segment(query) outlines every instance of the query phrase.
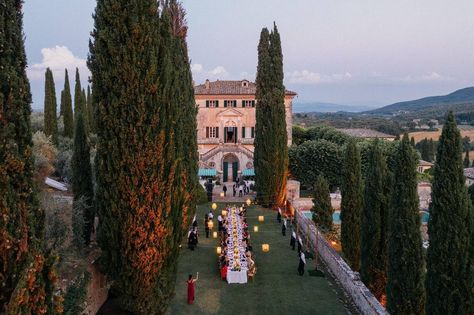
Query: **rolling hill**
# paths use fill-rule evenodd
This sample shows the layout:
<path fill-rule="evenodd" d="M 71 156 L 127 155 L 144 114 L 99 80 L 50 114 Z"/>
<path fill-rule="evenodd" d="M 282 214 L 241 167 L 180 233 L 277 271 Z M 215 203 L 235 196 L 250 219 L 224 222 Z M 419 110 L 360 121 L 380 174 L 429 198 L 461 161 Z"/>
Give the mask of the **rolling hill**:
<path fill-rule="evenodd" d="M 396 103 L 383 107 L 377 109 L 364 112 L 364 114 L 379 115 L 408 114 L 416 112 L 425 111 L 435 112 L 440 111 L 445 111 L 451 107 L 455 107 L 456 111 L 465 110 L 474 111 L 474 87 L 468 87 L 456 91 L 447 95 L 441 96 L 435 96 L 422 98 L 417 100 L 401 102 Z"/>

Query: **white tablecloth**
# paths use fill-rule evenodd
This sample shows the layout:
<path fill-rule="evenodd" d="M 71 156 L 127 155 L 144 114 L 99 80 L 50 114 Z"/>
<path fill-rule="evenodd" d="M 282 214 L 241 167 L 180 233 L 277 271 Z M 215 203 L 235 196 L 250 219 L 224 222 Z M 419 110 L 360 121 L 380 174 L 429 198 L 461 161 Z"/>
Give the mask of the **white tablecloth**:
<path fill-rule="evenodd" d="M 227 281 L 229 284 L 232 283 L 238 283 L 242 284 L 247 283 L 247 272 L 246 270 L 236 271 L 229 271 L 231 270 L 227 271 Z"/>

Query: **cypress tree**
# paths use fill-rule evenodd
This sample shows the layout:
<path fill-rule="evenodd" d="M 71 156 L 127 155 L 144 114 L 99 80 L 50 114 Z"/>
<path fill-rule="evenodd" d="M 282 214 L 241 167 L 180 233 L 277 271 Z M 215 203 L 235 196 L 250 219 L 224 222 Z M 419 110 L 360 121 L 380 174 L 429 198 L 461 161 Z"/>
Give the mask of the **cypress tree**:
<path fill-rule="evenodd" d="M 0 55 L 0 208 L 0 233 L 1 237 L 0 248 L 0 314 L 55 314 L 60 311 L 60 301 L 53 295 L 56 275 L 53 268 L 55 257 L 45 253 L 43 246 L 44 214 L 38 205 L 33 178 L 34 174 L 34 159 L 32 153 L 32 139 L 30 122 L 31 102 L 30 86 L 26 74 L 27 65 L 23 39 L 22 6 L 23 2 L 19 0 L 6 0 L 2 2 L 0 13 L 0 45 L 2 53 Z"/>
<path fill-rule="evenodd" d="M 319 175 L 314 186 L 313 197 L 313 207 L 311 210 L 313 213 L 313 219 L 316 225 L 320 227 L 324 231 L 328 231 L 332 230 L 333 217 L 332 219 L 333 211 L 331 202 L 329 186 L 327 182 L 323 176 Z"/>
<path fill-rule="evenodd" d="M 411 144 L 414 149 L 416 146 L 415 138 L 412 136 L 411 139 Z"/>
<path fill-rule="evenodd" d="M 197 110 L 195 103 L 194 88 L 186 39 L 188 29 L 185 17 L 186 13 L 181 3 L 175 0 L 170 0 L 169 11 L 171 22 L 171 28 L 173 36 L 173 51 L 172 55 L 175 59 L 175 77 L 179 78 L 179 86 L 175 84 L 175 91 L 178 102 L 180 119 L 177 121 L 180 127 L 176 130 L 179 141 L 177 148 L 184 157 L 183 162 L 186 171 L 180 178 L 186 180 L 184 185 L 188 189 L 183 193 L 188 193 L 191 198 L 186 198 L 187 202 L 183 208 L 183 219 L 186 224 L 190 223 L 195 211 L 199 185 L 198 170 L 198 164 L 197 127 Z"/>
<path fill-rule="evenodd" d="M 45 88 L 44 111 L 44 131 L 46 135 L 51 137 L 53 143 L 57 145 L 58 136 L 57 113 L 57 105 L 55 87 L 52 71 L 47 67 L 45 74 Z"/>
<path fill-rule="evenodd" d="M 417 174 L 418 156 L 409 143 L 409 135 L 405 134 L 395 154 L 396 163 L 394 173 L 398 175 L 394 184 L 389 217 L 388 236 L 387 309 L 390 314 L 424 314 L 425 299 L 424 280 L 424 266 L 420 228 L 419 201 L 417 190 Z"/>
<path fill-rule="evenodd" d="M 92 133 L 96 133 L 95 125 L 94 121 L 94 117 L 93 100 L 91 93 L 90 85 L 88 85 L 87 88 L 87 95 L 86 99 L 88 119 L 89 125 L 89 131 Z"/>
<path fill-rule="evenodd" d="M 258 201 L 265 206 L 279 206 L 284 204 L 288 169 L 288 139 L 286 127 L 285 108 L 284 102 L 285 90 L 283 83 L 283 60 L 280 37 L 276 25 L 270 34 L 265 27 L 261 33 L 258 49 L 258 63 L 256 83 L 256 97 L 257 101 L 256 114 L 256 126 L 254 160 Z"/>
<path fill-rule="evenodd" d="M 470 165 L 469 150 L 466 150 L 464 159 L 463 164 L 464 168 L 469 168 Z"/>
<path fill-rule="evenodd" d="M 430 138 L 428 146 L 429 150 L 429 160 L 426 161 L 433 162 L 435 159 L 435 146 L 432 138 Z"/>
<path fill-rule="evenodd" d="M 425 139 L 421 141 L 421 159 L 427 161 L 431 162 L 430 159 L 430 154 L 429 149 L 430 151 L 429 145 L 429 143 L 426 137 Z"/>
<path fill-rule="evenodd" d="M 73 154 L 71 162 L 73 175 L 72 186 L 73 194 L 74 192 L 73 206 L 77 206 L 76 205 L 80 199 L 82 203 L 81 206 L 84 206 L 83 212 L 84 220 L 84 241 L 87 246 L 90 242 L 90 236 L 94 225 L 93 193 L 92 172 L 90 160 L 90 148 L 84 124 L 83 114 L 79 112 L 76 117 L 76 123 L 74 135 L 74 141 Z"/>
<path fill-rule="evenodd" d="M 386 160 L 382 152 L 378 138 L 371 145 L 368 154 L 368 164 L 365 178 L 364 197 L 364 205 L 362 213 L 361 236 L 361 265 L 360 272 L 362 280 L 377 299 L 381 300 L 385 292 L 387 264 L 387 234 L 389 195 L 390 190 L 388 178 L 389 176 Z"/>
<path fill-rule="evenodd" d="M 68 72 L 65 68 L 65 77 L 64 88 L 61 94 L 61 108 L 60 113 L 63 118 L 64 126 L 64 136 L 69 138 L 73 138 L 74 128 L 74 119 L 72 105 L 72 100 L 69 81 Z"/>
<path fill-rule="evenodd" d="M 453 113 L 449 111 L 439 142 L 432 186 L 432 203 L 428 225 L 428 230 L 430 242 L 427 253 L 427 268 L 426 285 L 427 293 L 426 314 L 473 314 L 473 277 L 472 273 L 473 263 L 472 259 L 473 251 L 472 210 L 468 197 L 463 173 L 461 135 L 457 127 Z"/>
<path fill-rule="evenodd" d="M 348 144 L 346 149 L 343 170 L 343 180 L 341 190 L 342 195 L 341 206 L 341 244 L 344 255 L 352 269 L 357 272 L 360 268 L 361 224 L 361 219 L 363 204 L 362 188 L 361 162 L 360 152 L 356 144 L 355 140 L 351 140 Z"/>
<path fill-rule="evenodd" d="M 87 107 L 86 100 L 86 96 L 85 91 L 81 86 L 80 76 L 78 68 L 76 68 L 75 85 L 74 106 L 74 119 L 77 119 L 77 116 L 79 112 L 83 113 L 84 124 L 86 131 L 87 135 L 89 130 L 88 123 Z"/>
<path fill-rule="evenodd" d="M 102 250 L 101 262 L 108 274 L 114 281 L 112 289 L 126 309 L 136 314 L 161 314 L 166 311 L 174 285 L 180 241 L 183 234 L 183 217 L 188 215 L 195 200 L 190 187 L 197 178 L 195 129 L 196 123 L 192 82 L 184 37 L 178 37 L 172 28 L 175 20 L 170 18 L 170 4 L 166 3 L 158 16 L 157 2 L 153 0 L 98 0 L 96 9 L 93 42 L 90 46 L 89 66 L 92 73 L 94 103 L 97 107 L 97 128 L 98 138 L 97 159 L 98 163 L 96 203 L 100 224 L 98 230 L 98 240 Z M 194 128 L 184 142 L 184 130 Z"/>

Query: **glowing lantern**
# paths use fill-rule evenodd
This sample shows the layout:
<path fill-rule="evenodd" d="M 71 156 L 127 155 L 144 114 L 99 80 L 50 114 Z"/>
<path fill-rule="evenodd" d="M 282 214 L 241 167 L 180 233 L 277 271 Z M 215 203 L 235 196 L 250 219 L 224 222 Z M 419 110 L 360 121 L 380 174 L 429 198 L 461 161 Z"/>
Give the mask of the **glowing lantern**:
<path fill-rule="evenodd" d="M 258 226 L 254 226 L 253 230 L 254 232 L 258 232 L 259 231 L 259 227 Z"/>
<path fill-rule="evenodd" d="M 217 254 L 220 255 L 222 253 L 222 249 L 219 245 L 216 250 Z"/>
<path fill-rule="evenodd" d="M 210 220 L 209 219 L 208 224 L 209 229 L 212 229 L 214 226 L 214 224 L 212 220 Z"/>
<path fill-rule="evenodd" d="M 249 199 L 248 200 L 247 198 L 246 203 L 249 207 L 251 204 L 251 200 Z"/>
<path fill-rule="evenodd" d="M 222 216 L 227 216 L 228 213 L 227 210 L 222 210 Z"/>
<path fill-rule="evenodd" d="M 217 209 L 217 204 L 215 203 L 213 203 L 211 207 L 214 211 L 215 210 Z"/>
<path fill-rule="evenodd" d="M 218 234 L 215 230 L 213 233 L 213 238 L 217 238 Z"/>
<path fill-rule="evenodd" d="M 224 197 L 225 195 L 224 191 L 223 193 L 222 191 L 220 194 L 220 197 Z"/>
<path fill-rule="evenodd" d="M 269 252 L 270 248 L 269 244 L 262 244 L 262 251 L 265 252 Z"/>
<path fill-rule="evenodd" d="M 258 221 L 260 222 L 264 222 L 264 216 L 258 216 Z"/>

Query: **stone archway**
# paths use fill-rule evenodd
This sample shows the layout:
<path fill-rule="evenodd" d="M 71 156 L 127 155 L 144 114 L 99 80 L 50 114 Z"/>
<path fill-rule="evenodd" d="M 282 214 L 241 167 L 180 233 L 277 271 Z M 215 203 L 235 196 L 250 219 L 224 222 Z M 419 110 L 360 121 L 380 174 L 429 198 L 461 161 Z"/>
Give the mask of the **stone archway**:
<path fill-rule="evenodd" d="M 229 153 L 224 156 L 222 162 L 223 178 L 223 182 L 232 182 L 236 180 L 238 176 L 239 166 L 239 161 L 238 157 L 234 154 L 233 153 Z"/>

